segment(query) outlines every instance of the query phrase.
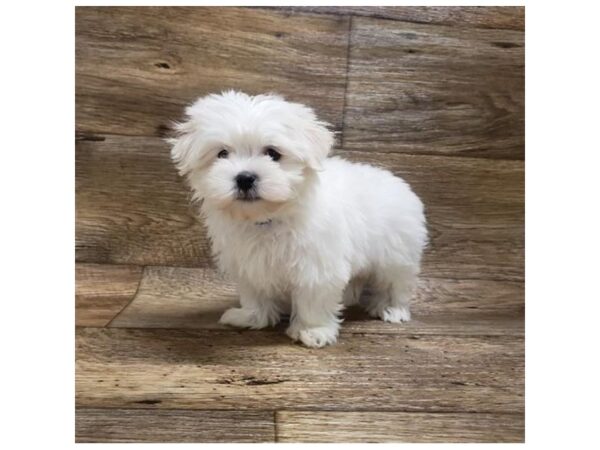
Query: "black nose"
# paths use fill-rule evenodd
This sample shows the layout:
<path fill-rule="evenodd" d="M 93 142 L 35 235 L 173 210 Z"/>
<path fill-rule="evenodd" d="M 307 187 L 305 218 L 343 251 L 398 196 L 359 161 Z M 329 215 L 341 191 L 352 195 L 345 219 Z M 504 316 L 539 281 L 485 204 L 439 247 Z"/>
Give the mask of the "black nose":
<path fill-rule="evenodd" d="M 252 188 L 257 178 L 257 175 L 250 172 L 245 171 L 239 173 L 235 178 L 237 186 L 241 191 L 246 192 Z"/>

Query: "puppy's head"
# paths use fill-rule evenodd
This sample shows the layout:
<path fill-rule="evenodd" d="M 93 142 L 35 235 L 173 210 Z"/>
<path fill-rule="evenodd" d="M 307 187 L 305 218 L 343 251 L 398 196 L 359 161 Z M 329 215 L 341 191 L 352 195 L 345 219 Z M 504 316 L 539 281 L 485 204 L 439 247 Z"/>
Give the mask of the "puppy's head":
<path fill-rule="evenodd" d="M 333 133 L 326 128 L 326 124 L 317 119 L 312 109 L 297 103 L 291 103 L 276 95 L 249 96 L 239 92 L 229 91 L 218 95 L 214 94 L 201 98 L 186 109 L 187 121 L 176 125 L 177 137 L 170 140 L 172 157 L 181 175 L 186 176 L 196 199 L 202 199 L 206 207 L 223 211 L 238 219 L 259 220 L 270 216 L 299 198 L 313 178 L 314 171 L 319 170 L 322 162 L 327 156 L 333 144 Z"/>

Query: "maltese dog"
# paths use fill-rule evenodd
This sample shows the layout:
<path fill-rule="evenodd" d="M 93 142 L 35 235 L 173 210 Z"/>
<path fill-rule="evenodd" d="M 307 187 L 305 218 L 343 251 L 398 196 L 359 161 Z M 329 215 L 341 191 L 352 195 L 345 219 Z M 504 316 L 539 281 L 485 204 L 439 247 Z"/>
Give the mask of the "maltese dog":
<path fill-rule="evenodd" d="M 334 135 L 309 107 L 287 101 L 276 95 L 250 96 L 240 92 L 230 91 L 202 97 L 186 109 L 186 121 L 175 125 L 177 136 L 170 140 L 172 157 L 180 174 L 186 177 L 196 200 L 201 201 L 200 209 L 219 269 L 237 283 L 241 307 L 228 309 L 220 319 L 221 324 L 257 329 L 277 324 L 283 315 L 291 315 L 287 335 L 309 347 L 320 347 L 336 342 L 341 322 L 340 315 L 343 307 L 358 303 L 364 287 L 368 285 L 371 295 L 360 301 L 371 316 L 396 323 L 410 320 L 409 301 L 416 284 L 427 236 L 423 204 L 404 181 L 385 170 L 368 165 L 353 163 L 338 157 L 328 157 L 334 141 Z"/>

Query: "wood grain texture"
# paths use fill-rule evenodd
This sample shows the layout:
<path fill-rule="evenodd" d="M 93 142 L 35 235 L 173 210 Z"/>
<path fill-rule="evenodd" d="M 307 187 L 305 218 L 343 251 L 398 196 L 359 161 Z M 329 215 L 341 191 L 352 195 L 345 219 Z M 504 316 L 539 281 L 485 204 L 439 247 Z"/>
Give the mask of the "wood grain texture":
<path fill-rule="evenodd" d="M 524 33 L 519 31 L 470 29 L 405 23 L 356 16 L 352 21 L 351 41 L 343 145 L 347 149 L 372 149 L 377 151 L 428 154 L 460 155 L 495 158 L 524 159 Z"/>
<path fill-rule="evenodd" d="M 310 104 L 322 118 L 332 123 L 335 129 L 341 128 L 343 110 L 349 21 L 347 17 L 289 14 L 285 11 L 219 7 L 76 7 L 76 115 L 77 131 L 88 134 L 163 135 L 170 122 L 181 118 L 185 106 L 200 96 L 230 88 L 240 89 L 252 94 L 276 91 L 292 100 Z"/>
<path fill-rule="evenodd" d="M 337 345 L 317 350 L 291 343 L 287 336 L 261 331 L 173 330 L 98 328 L 79 328 L 76 332 L 76 401 L 79 407 L 129 408 L 133 407 L 234 410 L 259 409 L 419 411 L 438 412 L 500 412 L 523 413 L 524 365 L 524 342 L 520 336 L 467 336 L 345 335 Z"/>
<path fill-rule="evenodd" d="M 171 163 L 167 144 L 158 138 L 142 138 L 109 136 L 100 140 L 79 140 L 76 144 L 76 257 L 78 261 L 123 264 L 208 265 L 210 252 L 202 224 L 198 221 L 190 199 L 189 191 Z"/>
<path fill-rule="evenodd" d="M 524 443 L 524 416 L 520 414 L 487 414 L 429 413 L 379 412 L 347 412 L 325 411 L 321 412 L 279 411 L 276 416 L 278 442 L 342 442 L 371 443 L 390 442 L 423 443 Z"/>
<path fill-rule="evenodd" d="M 135 266 L 128 266 L 85 264 L 76 264 L 76 326 L 105 326 L 133 299 L 142 277 L 142 268 Z"/>
<path fill-rule="evenodd" d="M 202 224 L 195 216 L 188 189 L 178 176 L 170 160 L 168 145 L 158 138 L 107 136 L 101 140 L 79 140 L 76 145 L 76 255 L 78 261 L 120 264 L 191 266 L 210 266 L 210 250 Z M 432 243 L 425 257 L 424 274 L 429 277 L 523 280 L 524 240 L 524 165 L 522 161 L 489 160 L 481 158 L 453 158 L 339 150 L 339 154 L 352 160 L 382 166 L 405 178 L 422 198 L 426 206 Z"/>
<path fill-rule="evenodd" d="M 121 315 L 111 323 L 111 327 L 148 328 L 173 328 L 228 329 L 224 326 L 217 323 L 225 309 L 238 305 L 238 297 L 235 285 L 224 280 L 213 269 L 197 268 L 145 267 L 144 274 L 137 297 Z"/>
<path fill-rule="evenodd" d="M 110 409 L 78 408 L 76 412 L 76 443 L 143 443 L 160 442 L 165 443 L 224 442 L 274 442 L 273 413 L 268 411 L 202 411 L 178 410 Z"/>
<path fill-rule="evenodd" d="M 344 313 L 345 320 L 342 326 L 342 333 L 404 334 L 491 335 L 523 335 L 524 285 L 519 282 L 503 282 L 483 280 L 458 280 L 431 278 L 422 278 L 412 305 L 413 321 L 400 326 L 370 319 L 360 308 L 352 308 Z M 111 327 L 138 328 L 231 329 L 218 323 L 218 319 L 227 308 L 240 306 L 235 285 L 224 280 L 211 269 L 193 268 L 147 267 L 135 300 L 111 323 Z M 283 323 L 278 329 L 281 333 L 287 323 Z"/>
<path fill-rule="evenodd" d="M 458 27 L 507 29 L 525 31 L 525 8 L 517 6 L 501 7 L 478 6 L 474 7 L 457 6 L 453 7 L 443 6 L 323 6 L 302 6 L 300 7 L 279 7 L 283 10 L 298 12 L 324 14 L 351 15 L 364 16 L 410 22 L 447 25 Z"/>

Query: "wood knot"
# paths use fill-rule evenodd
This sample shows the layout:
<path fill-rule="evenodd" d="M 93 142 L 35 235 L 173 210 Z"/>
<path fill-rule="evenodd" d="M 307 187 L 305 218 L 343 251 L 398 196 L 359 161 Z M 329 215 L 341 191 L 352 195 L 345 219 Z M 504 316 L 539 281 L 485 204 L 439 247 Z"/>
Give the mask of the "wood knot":
<path fill-rule="evenodd" d="M 507 49 L 518 47 L 522 47 L 518 44 L 509 42 L 492 42 L 492 46 L 493 45 L 500 48 Z"/>

